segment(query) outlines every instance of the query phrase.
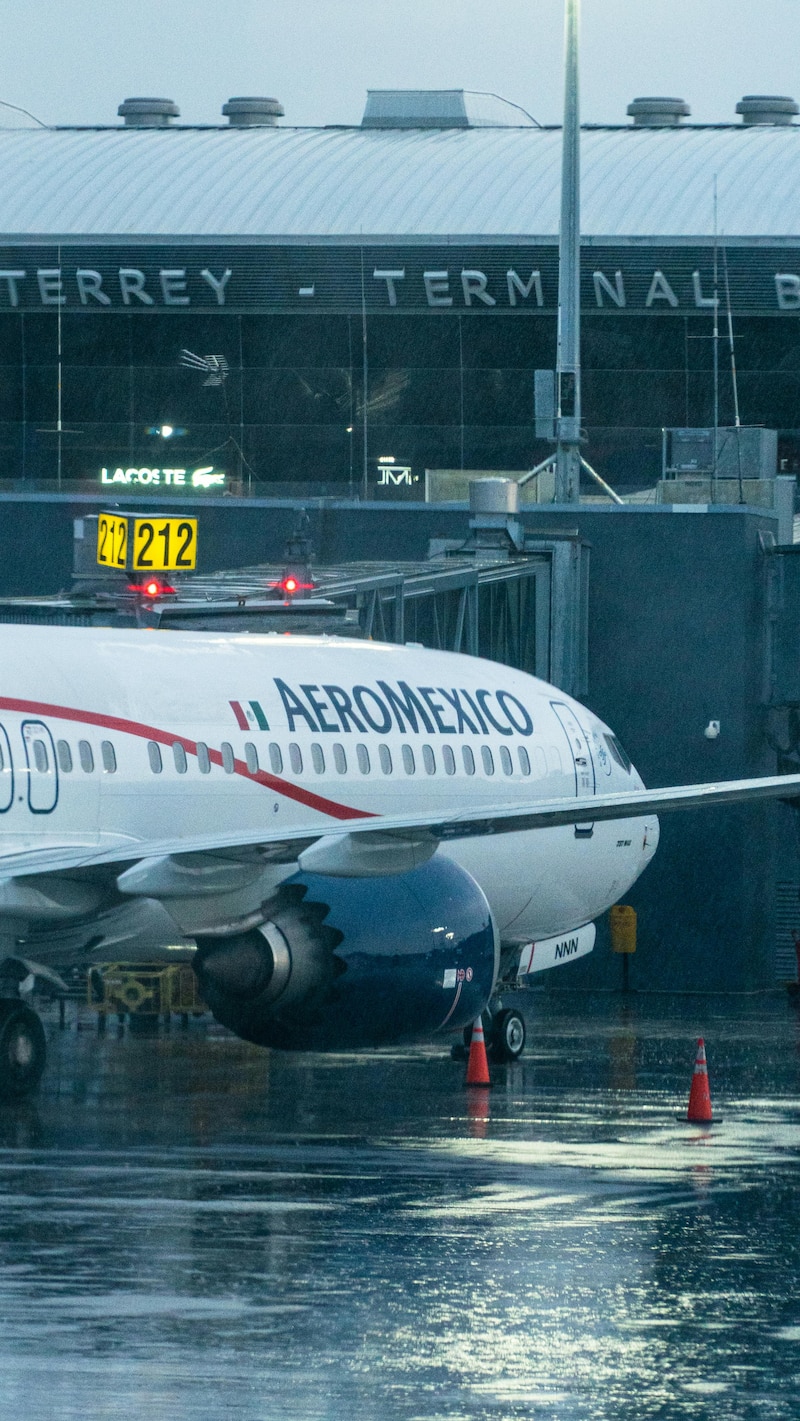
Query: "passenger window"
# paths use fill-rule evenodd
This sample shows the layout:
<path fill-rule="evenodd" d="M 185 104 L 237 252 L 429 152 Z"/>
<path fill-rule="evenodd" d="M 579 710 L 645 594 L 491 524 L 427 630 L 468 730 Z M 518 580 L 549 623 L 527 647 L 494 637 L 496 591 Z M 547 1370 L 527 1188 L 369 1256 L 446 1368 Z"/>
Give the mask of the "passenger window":
<path fill-rule="evenodd" d="M 359 741 L 356 748 L 358 767 L 362 774 L 366 775 L 370 773 L 370 759 L 367 746 Z"/>
<path fill-rule="evenodd" d="M 281 750 L 279 745 L 273 742 L 269 744 L 269 751 L 270 765 L 271 769 L 274 774 L 281 774 L 283 770 L 283 759 Z"/>
<path fill-rule="evenodd" d="M 488 745 L 481 745 L 481 754 L 484 772 L 488 776 L 493 776 L 495 772 L 494 762 L 492 752 Z"/>
<path fill-rule="evenodd" d="M 469 776 L 475 775 L 475 762 L 472 750 L 467 744 L 462 747 L 462 756 L 465 773 Z"/>
<path fill-rule="evenodd" d="M 333 747 L 333 755 L 336 772 L 342 775 L 346 774 L 347 770 L 347 765 L 346 754 L 343 746 L 339 743 L 335 743 Z"/>
<path fill-rule="evenodd" d="M 402 748 L 402 757 L 404 769 L 407 775 L 413 775 L 415 772 L 415 759 L 413 750 L 410 745 L 404 744 Z"/>
<path fill-rule="evenodd" d="M 208 747 L 204 742 L 197 742 L 196 749 L 198 768 L 202 774 L 209 774 L 211 765 Z"/>
<path fill-rule="evenodd" d="M 455 756 L 451 746 L 446 744 L 442 748 L 442 757 L 446 775 L 454 775 L 456 770 Z"/>
<path fill-rule="evenodd" d="M 537 778 L 541 778 L 546 777 L 548 770 L 545 752 L 542 746 L 536 746 L 534 750 L 534 758 Z"/>
<path fill-rule="evenodd" d="M 518 748 L 518 757 L 520 769 L 523 776 L 530 776 L 531 772 L 531 765 L 527 750 L 523 745 Z"/>
<path fill-rule="evenodd" d="M 87 773 L 93 772 L 94 768 L 94 758 L 91 745 L 86 739 L 79 741 L 79 757 L 82 770 Z"/>
<path fill-rule="evenodd" d="M 436 764 L 434 752 L 431 746 L 426 744 L 422 748 L 422 752 L 423 764 L 425 771 L 428 775 L 432 775 L 436 773 Z"/>
<path fill-rule="evenodd" d="M 323 750 L 321 744 L 314 742 L 311 747 L 311 752 L 312 764 L 314 771 L 318 774 L 324 774 L 325 770 L 325 759 Z"/>
<path fill-rule="evenodd" d="M 49 767 L 47 751 L 44 742 L 39 739 L 33 741 L 34 761 L 36 769 L 39 773 L 47 773 Z"/>
<path fill-rule="evenodd" d="M 63 773 L 71 773 L 73 768 L 73 763 L 71 751 L 69 743 L 64 740 L 57 741 L 57 752 L 59 767 Z M 2 753 L 0 750 L 0 768 L 2 768 Z"/>
<path fill-rule="evenodd" d="M 301 750 L 297 743 L 292 742 L 289 746 L 289 754 L 290 766 L 293 773 L 297 775 L 301 774 L 303 769 L 303 763 Z"/>
<path fill-rule="evenodd" d="M 513 764 L 510 752 L 506 746 L 501 746 L 499 751 L 501 766 L 504 774 L 510 777 L 513 773 Z"/>
<path fill-rule="evenodd" d="M 548 768 L 550 772 L 562 772 L 562 763 L 560 754 L 558 748 L 554 746 L 547 746 L 547 753 Z"/>
<path fill-rule="evenodd" d="M 222 766 L 225 774 L 233 774 L 235 770 L 235 758 L 232 746 L 229 742 L 222 742 L 221 749 Z"/>
<path fill-rule="evenodd" d="M 247 768 L 250 774 L 255 775 L 259 772 L 259 760 L 256 745 L 248 741 L 245 745 L 245 756 Z"/>
<path fill-rule="evenodd" d="M 175 769 L 180 774 L 186 773 L 187 769 L 187 756 L 184 746 L 179 742 L 174 742 L 172 747 Z"/>
<path fill-rule="evenodd" d="M 147 745 L 148 755 L 150 766 L 153 773 L 158 774 L 162 772 L 162 759 L 160 747 L 156 742 L 149 741 Z M 83 747 L 86 742 L 80 742 L 81 756 L 81 762 L 84 769 L 88 767 L 84 764 L 83 755 Z"/>
<path fill-rule="evenodd" d="M 385 744 L 380 744 L 379 749 L 379 758 L 381 769 L 384 775 L 392 775 L 392 758 L 389 746 Z"/>
<path fill-rule="evenodd" d="M 116 773 L 117 763 L 114 747 L 110 741 L 105 740 L 101 742 L 101 754 L 104 772 L 110 774 Z"/>

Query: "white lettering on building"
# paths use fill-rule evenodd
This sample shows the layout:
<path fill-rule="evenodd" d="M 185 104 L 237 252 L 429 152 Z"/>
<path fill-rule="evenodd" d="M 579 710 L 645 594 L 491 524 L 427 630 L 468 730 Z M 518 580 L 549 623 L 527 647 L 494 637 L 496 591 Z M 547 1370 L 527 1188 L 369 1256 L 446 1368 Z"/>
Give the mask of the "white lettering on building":
<path fill-rule="evenodd" d="M 37 269 L 37 281 L 41 300 L 43 305 L 61 305 L 65 303 L 66 298 L 63 291 L 63 287 L 60 268 Z"/>
<path fill-rule="evenodd" d="M 448 270 L 442 271 L 427 271 L 423 273 L 423 279 L 428 305 L 432 307 L 450 307 L 453 303 L 453 299 L 449 292 L 449 275 Z"/>
<path fill-rule="evenodd" d="M 94 268 L 41 267 L 29 272 L 22 268 L 0 268 L 0 306 L 18 310 L 24 293 L 28 293 L 28 302 L 46 308 L 79 305 L 85 308 L 120 306 L 138 308 L 191 306 L 194 300 L 209 302 L 211 292 L 218 308 L 225 305 L 233 268 L 215 271 L 178 266 L 151 270 L 125 266 L 104 273 Z M 463 268 L 451 277 L 449 269 L 426 270 L 421 274 L 425 304 L 430 308 L 452 308 L 463 303 L 465 308 L 527 305 L 541 310 L 546 304 L 541 270 L 532 270 L 525 278 L 512 268 L 505 270 L 505 292 L 502 287 L 502 273 L 490 275 L 476 268 Z M 691 272 L 691 288 L 687 276 L 673 282 L 662 269 L 632 275 L 619 269 L 611 273 L 600 270 L 589 271 L 595 307 L 630 308 L 630 281 L 649 281 L 643 303 L 641 294 L 634 304 L 641 309 L 677 308 L 682 304 L 698 310 L 713 309 L 719 298 L 709 293 L 699 269 Z M 776 306 L 779 311 L 800 311 L 800 274 L 779 272 L 765 279 L 774 281 Z M 386 305 L 395 310 L 401 303 L 402 284 L 408 280 L 406 267 L 374 268 L 372 277 L 386 292 Z M 548 290 L 548 306 L 555 306 L 555 288 Z M 408 294 L 404 304 L 418 305 L 418 296 Z M 301 288 L 300 295 L 312 295 L 314 287 Z M 749 298 L 748 307 L 757 310 L 760 303 Z M 490 281 L 498 280 L 498 289 L 490 291 Z M 253 309 L 259 309 L 258 296 L 253 296 Z"/>
<path fill-rule="evenodd" d="M 94 269 L 76 269 L 76 280 L 81 304 L 88 305 L 90 296 L 100 304 L 107 306 L 111 304 L 111 299 L 102 289 L 102 275 Z"/>
<path fill-rule="evenodd" d="M 186 293 L 187 285 L 185 268 L 176 268 L 172 269 L 162 269 L 159 273 L 164 305 L 189 305 L 189 297 Z"/>
<path fill-rule="evenodd" d="M 693 272 L 693 281 L 694 303 L 696 308 L 713 308 L 719 305 L 719 298 L 716 294 L 709 297 L 703 295 L 700 272 L 697 270 Z"/>
<path fill-rule="evenodd" d="M 405 280 L 405 268 L 401 269 L 375 269 L 373 272 L 373 279 L 386 281 L 389 305 L 393 307 L 397 307 L 397 295 L 395 282 Z"/>
<path fill-rule="evenodd" d="M 626 297 L 622 272 L 618 269 L 615 273 L 613 285 L 602 271 L 596 270 L 593 274 L 593 280 L 596 304 L 599 308 L 604 306 L 604 293 L 609 296 L 617 307 L 626 307 Z"/>
<path fill-rule="evenodd" d="M 645 304 L 647 308 L 651 307 L 656 300 L 666 300 L 671 307 L 677 307 L 679 302 L 669 282 L 661 270 L 656 270 L 653 275 Z"/>
<path fill-rule="evenodd" d="M 26 278 L 26 271 L 22 270 L 0 270 L 0 279 L 6 282 L 10 306 L 17 307 L 19 303 L 19 297 L 18 282 Z"/>
<path fill-rule="evenodd" d="M 800 309 L 800 276 L 795 274 L 779 273 L 774 277 L 775 282 L 778 308 L 782 310 L 793 310 Z"/>
<path fill-rule="evenodd" d="M 154 305 L 153 297 L 145 291 L 145 275 L 141 270 L 132 268 L 120 268 L 118 274 L 120 289 L 123 301 L 126 306 L 131 305 L 131 298 L 135 297 L 145 305 Z"/>
<path fill-rule="evenodd" d="M 200 276 L 211 288 L 215 293 L 217 304 L 221 306 L 225 304 L 225 291 L 228 283 L 232 275 L 232 270 L 227 267 L 219 278 L 215 277 L 207 267 L 201 271 Z"/>
<path fill-rule="evenodd" d="M 487 306 L 492 306 L 496 304 L 495 298 L 490 295 L 487 289 L 488 283 L 486 275 L 481 271 L 473 269 L 464 269 L 461 273 L 461 279 L 465 305 L 470 307 L 474 296 Z"/>
<path fill-rule="evenodd" d="M 509 305 L 513 307 L 518 304 L 518 295 L 527 300 L 533 290 L 536 298 L 536 305 L 541 308 L 544 303 L 541 275 L 538 270 L 532 271 L 527 282 L 523 282 L 515 270 L 509 269 L 506 274 Z"/>

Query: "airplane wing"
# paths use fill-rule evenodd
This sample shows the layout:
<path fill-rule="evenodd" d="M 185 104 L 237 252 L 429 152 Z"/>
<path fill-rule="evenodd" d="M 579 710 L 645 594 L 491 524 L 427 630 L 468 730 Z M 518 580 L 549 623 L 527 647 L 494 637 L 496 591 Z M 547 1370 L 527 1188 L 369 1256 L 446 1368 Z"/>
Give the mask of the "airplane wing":
<path fill-rule="evenodd" d="M 334 821 L 254 835 L 252 828 L 241 833 L 221 834 L 216 829 L 187 840 L 134 841 L 101 848 L 71 844 L 0 857 L 0 877 L 35 874 L 99 864 L 133 864 L 152 863 L 152 859 L 174 854 L 187 861 L 198 855 L 224 855 L 230 861 L 240 857 L 237 851 L 260 850 L 261 863 L 302 860 L 325 873 L 323 844 L 362 844 L 361 857 L 375 865 L 370 871 L 403 872 L 402 867 L 388 867 L 401 844 L 419 848 L 451 840 L 543 828 L 670 813 L 676 810 L 711 809 L 722 804 L 751 804 L 766 800 L 800 800 L 800 774 L 776 774 L 755 779 L 727 780 L 705 784 L 672 784 L 664 789 L 631 790 L 620 794 L 591 794 L 551 800 L 521 800 L 517 803 L 486 804 L 478 810 L 460 809 L 444 816 L 433 811 L 415 814 L 377 814 L 357 820 Z M 378 870 L 378 860 L 385 860 L 388 866 Z M 374 848 L 368 850 L 369 840 L 375 840 Z"/>
<path fill-rule="evenodd" d="M 255 835 L 252 830 L 223 835 L 213 829 L 190 840 L 176 839 L 143 843 L 131 840 L 98 849 L 73 844 L 0 856 L 0 875 L 27 876 L 99 864 L 131 864 L 131 892 L 134 879 L 155 859 L 178 855 L 184 860 L 221 856 L 233 861 L 249 851 L 258 850 L 263 861 L 288 862 L 301 858 L 309 871 L 336 872 L 337 846 L 349 845 L 344 858 L 348 873 L 398 873 L 427 857 L 441 841 L 635 817 L 731 804 L 800 799 L 800 774 L 685 785 L 600 795 L 482 805 L 478 812 L 466 807 L 443 816 L 431 812 L 408 815 L 378 815 L 348 821 L 346 829 L 339 820 Z"/>
<path fill-rule="evenodd" d="M 523 830 L 634 817 L 737 803 L 750 803 L 773 799 L 791 800 L 800 796 L 800 774 L 686 785 L 547 801 L 534 805 L 504 806 L 500 811 L 484 810 L 480 816 L 461 814 L 449 816 L 437 826 L 430 825 L 432 832 L 443 838 Z"/>

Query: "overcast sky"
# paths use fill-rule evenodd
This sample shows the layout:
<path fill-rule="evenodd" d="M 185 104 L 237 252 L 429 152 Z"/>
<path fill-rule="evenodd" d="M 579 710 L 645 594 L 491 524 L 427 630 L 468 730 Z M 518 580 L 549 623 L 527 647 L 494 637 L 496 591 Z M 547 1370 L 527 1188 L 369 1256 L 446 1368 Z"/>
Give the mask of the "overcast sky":
<path fill-rule="evenodd" d="M 184 122 L 218 122 L 221 104 L 232 95 L 270 95 L 284 102 L 287 124 L 358 123 L 368 88 L 469 88 L 494 91 L 525 107 L 542 122 L 559 122 L 563 0 L 0 0 L 0 99 L 29 109 L 46 123 L 116 123 L 117 104 L 128 95 L 161 96 L 176 99 Z M 625 122 L 625 106 L 635 95 L 676 95 L 687 100 L 697 121 L 732 121 L 736 101 L 745 93 L 780 93 L 800 98 L 800 0 L 583 0 L 583 120 Z M 0 109 L 0 124 L 16 122 L 10 111 Z"/>

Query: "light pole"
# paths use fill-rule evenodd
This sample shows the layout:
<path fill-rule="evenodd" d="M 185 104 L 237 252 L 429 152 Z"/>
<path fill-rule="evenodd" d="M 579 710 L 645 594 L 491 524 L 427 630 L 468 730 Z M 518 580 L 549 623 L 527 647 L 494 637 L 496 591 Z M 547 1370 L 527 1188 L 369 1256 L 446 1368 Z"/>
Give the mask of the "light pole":
<path fill-rule="evenodd" d="M 579 34 L 580 0 L 565 0 L 565 88 L 562 148 L 562 174 L 559 246 L 559 296 L 558 305 L 556 465 L 555 498 L 556 503 L 575 503 L 579 502 L 581 400 L 580 379 L 580 129 L 579 106 Z"/>

